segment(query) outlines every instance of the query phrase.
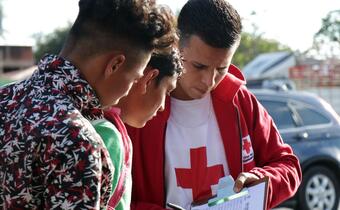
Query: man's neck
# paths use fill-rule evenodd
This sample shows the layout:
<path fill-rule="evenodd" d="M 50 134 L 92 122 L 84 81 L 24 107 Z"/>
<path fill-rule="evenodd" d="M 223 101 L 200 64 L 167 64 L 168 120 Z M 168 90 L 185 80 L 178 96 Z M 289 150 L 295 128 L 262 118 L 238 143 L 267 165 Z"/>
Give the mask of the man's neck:
<path fill-rule="evenodd" d="M 172 97 L 179 100 L 194 100 L 194 99 L 187 95 L 181 86 L 178 84 L 176 88 L 171 92 L 171 97 Z"/>

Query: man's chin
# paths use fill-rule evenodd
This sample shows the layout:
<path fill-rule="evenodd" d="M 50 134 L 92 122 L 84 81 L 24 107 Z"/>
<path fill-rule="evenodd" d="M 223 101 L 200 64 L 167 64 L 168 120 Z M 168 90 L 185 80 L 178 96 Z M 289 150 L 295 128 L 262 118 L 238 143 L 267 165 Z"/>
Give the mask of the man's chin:
<path fill-rule="evenodd" d="M 123 122 L 125 123 L 132 127 L 139 128 L 143 128 L 145 126 L 146 122 L 137 122 L 133 121 L 135 122 L 129 121 L 131 122 L 125 121 L 127 122 Z"/>
<path fill-rule="evenodd" d="M 106 110 L 110 109 L 118 104 L 119 100 L 120 99 L 110 102 L 112 103 L 105 104 L 103 105 L 102 103 L 102 109 L 104 110 Z"/>
<path fill-rule="evenodd" d="M 194 89 L 195 91 L 192 92 L 192 95 L 193 99 L 200 99 L 207 95 L 210 91 L 208 90 Z"/>
<path fill-rule="evenodd" d="M 194 100 L 197 99 L 201 99 L 206 96 L 209 92 L 206 92 L 202 93 L 204 92 L 199 92 L 199 93 L 192 96 L 193 101 Z"/>

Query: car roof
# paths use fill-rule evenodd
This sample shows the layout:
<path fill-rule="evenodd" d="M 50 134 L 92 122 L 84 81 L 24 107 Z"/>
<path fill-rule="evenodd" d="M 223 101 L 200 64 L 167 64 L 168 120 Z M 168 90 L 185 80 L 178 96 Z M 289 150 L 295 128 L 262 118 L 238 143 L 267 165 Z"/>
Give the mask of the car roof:
<path fill-rule="evenodd" d="M 257 97 L 262 97 L 260 98 L 267 97 L 272 97 L 284 99 L 293 99 L 304 102 L 309 104 L 318 105 L 322 104 L 322 99 L 318 96 L 315 94 L 307 92 L 301 91 L 289 90 L 291 91 L 284 91 L 268 89 L 250 89 L 251 92 Z"/>
<path fill-rule="evenodd" d="M 332 118 L 336 118 L 339 122 L 340 118 L 338 114 L 334 111 L 333 106 L 332 108 L 330 104 L 320 97 L 313 93 L 302 91 L 294 90 L 284 91 L 268 89 L 248 89 L 259 99 L 271 99 L 285 101 L 289 100 L 293 100 L 305 103 L 310 105 L 322 112 L 332 116 Z"/>

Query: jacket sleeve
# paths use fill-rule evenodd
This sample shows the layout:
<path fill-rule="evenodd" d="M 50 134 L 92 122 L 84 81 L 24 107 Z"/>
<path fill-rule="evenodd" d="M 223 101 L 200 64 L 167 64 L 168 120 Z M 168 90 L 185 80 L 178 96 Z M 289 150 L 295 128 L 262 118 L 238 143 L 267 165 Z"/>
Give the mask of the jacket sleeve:
<path fill-rule="evenodd" d="M 47 145 L 53 145 L 53 142 L 56 142 L 55 147 L 45 147 L 43 153 L 43 160 L 45 165 L 42 169 L 44 172 L 46 189 L 44 193 L 45 201 L 45 209 L 97 209 L 106 208 L 106 204 L 111 193 L 111 183 L 112 177 L 108 175 L 111 174 L 110 168 L 107 161 L 108 155 L 99 141 L 93 140 L 99 137 L 93 135 L 89 131 L 74 127 L 69 130 L 71 135 L 56 139 L 58 140 L 47 139 Z"/>
<path fill-rule="evenodd" d="M 269 177 L 268 202 L 268 208 L 273 208 L 282 202 L 295 194 L 301 182 L 302 174 L 298 158 L 294 154 L 292 149 L 289 145 L 284 143 L 280 135 L 278 130 L 271 117 L 262 105 L 258 101 L 253 94 L 250 93 L 246 90 L 241 91 L 242 97 L 240 97 L 240 102 L 243 116 L 247 125 L 253 146 L 255 157 L 256 167 L 249 171 L 261 178 L 265 176 Z"/>

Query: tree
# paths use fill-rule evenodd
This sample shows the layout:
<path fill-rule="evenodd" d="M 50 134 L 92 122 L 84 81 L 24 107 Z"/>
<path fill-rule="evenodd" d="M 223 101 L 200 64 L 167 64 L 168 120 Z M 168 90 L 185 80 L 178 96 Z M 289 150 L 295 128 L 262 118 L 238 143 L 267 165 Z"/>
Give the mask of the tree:
<path fill-rule="evenodd" d="M 55 30 L 51 33 L 44 36 L 40 35 L 36 35 L 36 49 L 34 53 L 35 58 L 36 60 L 42 58 L 46 53 L 57 54 L 59 53 L 62 48 L 63 44 L 64 43 L 66 39 L 71 26 L 69 24 L 68 26 L 63 28 L 59 28 Z"/>
<path fill-rule="evenodd" d="M 254 10 L 250 14 L 250 18 L 242 19 L 243 23 L 250 26 L 247 32 L 243 32 L 242 35 L 240 45 L 235 54 L 232 62 L 237 66 L 242 69 L 246 64 L 252 60 L 258 55 L 262 53 L 266 53 L 280 51 L 292 51 L 288 46 L 282 45 L 279 41 L 267 39 L 263 37 L 263 33 L 258 26 L 254 21 L 257 14 Z"/>
<path fill-rule="evenodd" d="M 328 15 L 322 21 L 322 25 L 319 31 L 315 34 L 314 38 L 317 40 L 318 39 L 322 39 L 327 40 L 332 42 L 336 42 L 340 43 L 340 10 L 336 10 L 328 13 Z"/>
<path fill-rule="evenodd" d="M 322 19 L 322 25 L 318 32 L 314 35 L 314 45 L 311 51 L 315 49 L 318 54 L 322 54 L 328 57 L 333 57 L 334 55 L 339 53 L 340 43 L 340 10 L 336 10 L 329 12 L 326 17 Z"/>
<path fill-rule="evenodd" d="M 240 45 L 235 54 L 233 59 L 233 63 L 242 69 L 247 63 L 253 59 L 258 55 L 262 53 L 274 52 L 279 51 L 293 51 L 287 46 L 285 46 L 275 40 L 271 40 L 263 38 L 262 35 L 257 35 L 253 33 L 253 34 L 247 32 L 243 32 L 241 40 Z"/>
<path fill-rule="evenodd" d="M 233 59 L 233 63 L 242 69 L 242 67 L 257 56 L 262 53 L 273 52 L 277 51 L 286 50 L 291 51 L 290 47 L 284 46 L 277 41 L 263 38 L 261 33 L 258 33 L 258 27 L 253 23 L 253 33 L 243 32 L 240 45 L 235 54 Z M 35 58 L 40 59 L 44 54 L 48 53 L 57 54 L 61 49 L 69 31 L 71 26 L 70 25 L 64 28 L 60 28 L 45 36 L 37 35 L 36 38 L 37 41 L 35 53 Z"/>

